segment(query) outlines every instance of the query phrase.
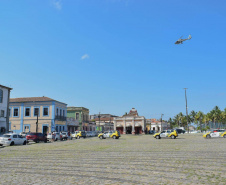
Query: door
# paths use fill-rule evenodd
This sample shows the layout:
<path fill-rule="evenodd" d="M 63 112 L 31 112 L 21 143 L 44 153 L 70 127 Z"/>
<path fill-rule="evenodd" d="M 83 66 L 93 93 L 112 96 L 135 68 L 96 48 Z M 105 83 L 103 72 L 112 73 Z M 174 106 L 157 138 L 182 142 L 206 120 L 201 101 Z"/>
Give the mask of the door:
<path fill-rule="evenodd" d="M 43 126 L 43 133 L 44 135 L 47 134 L 48 130 L 48 126 Z"/>
<path fill-rule="evenodd" d="M 166 131 L 162 131 L 160 134 L 160 137 L 166 137 L 167 134 Z"/>
<path fill-rule="evenodd" d="M 18 139 L 18 135 L 13 135 L 12 139 L 15 145 L 18 145 L 19 144 Z"/>

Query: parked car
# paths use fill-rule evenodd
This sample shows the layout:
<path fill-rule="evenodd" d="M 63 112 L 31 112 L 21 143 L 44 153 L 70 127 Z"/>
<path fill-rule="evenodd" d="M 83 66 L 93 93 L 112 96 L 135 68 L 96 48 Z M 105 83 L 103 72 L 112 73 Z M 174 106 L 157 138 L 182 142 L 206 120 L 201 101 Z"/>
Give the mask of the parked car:
<path fill-rule="evenodd" d="M 96 135 L 91 131 L 87 131 L 86 134 L 87 137 L 94 137 Z"/>
<path fill-rule="evenodd" d="M 59 132 L 54 132 L 52 133 L 48 133 L 47 135 L 47 139 L 48 141 L 52 141 L 54 137 L 54 141 L 61 140 L 62 137 Z M 54 135 L 53 136 L 53 134 L 54 134 Z"/>
<path fill-rule="evenodd" d="M 90 131 L 91 133 L 91 137 L 93 137 L 97 136 L 96 132 L 94 131 Z"/>
<path fill-rule="evenodd" d="M 181 129 L 175 129 L 178 134 L 183 134 L 187 131 Z"/>
<path fill-rule="evenodd" d="M 22 136 L 15 133 L 7 133 L 0 137 L 0 143 L 1 147 L 2 145 L 6 146 L 21 145 L 26 145 L 27 143 L 27 139 L 23 137 Z"/>
<path fill-rule="evenodd" d="M 216 130 L 218 131 L 214 130 L 212 131 L 210 131 L 203 135 L 203 137 L 209 139 L 213 137 L 214 138 L 221 137 L 226 138 L 226 131 L 224 130 Z"/>
<path fill-rule="evenodd" d="M 149 134 L 152 135 L 154 135 L 156 133 L 155 130 L 149 130 Z"/>
<path fill-rule="evenodd" d="M 60 133 L 61 137 L 61 140 L 67 140 L 68 138 L 68 133 L 66 132 L 62 132 Z"/>
<path fill-rule="evenodd" d="M 165 130 L 159 133 L 156 133 L 153 137 L 157 139 L 166 138 L 176 139 L 177 136 L 178 138 L 178 134 L 175 129 L 174 131 L 171 130 Z"/>
<path fill-rule="evenodd" d="M 119 139 L 120 135 L 120 132 L 116 130 L 112 130 L 107 132 L 101 133 L 98 135 L 98 138 L 102 139 L 111 138 L 115 139 Z"/>
<path fill-rule="evenodd" d="M 21 132 L 20 135 L 25 138 L 26 138 L 27 132 Z"/>
<path fill-rule="evenodd" d="M 71 134 L 71 139 L 75 138 L 76 139 L 80 139 L 81 137 L 86 138 L 86 134 L 85 131 L 76 131 Z"/>
<path fill-rule="evenodd" d="M 47 136 L 46 138 L 45 134 L 39 133 L 28 133 L 26 137 L 26 138 L 28 142 L 32 141 L 38 143 L 41 141 L 45 142 L 46 144 L 47 142 Z"/>

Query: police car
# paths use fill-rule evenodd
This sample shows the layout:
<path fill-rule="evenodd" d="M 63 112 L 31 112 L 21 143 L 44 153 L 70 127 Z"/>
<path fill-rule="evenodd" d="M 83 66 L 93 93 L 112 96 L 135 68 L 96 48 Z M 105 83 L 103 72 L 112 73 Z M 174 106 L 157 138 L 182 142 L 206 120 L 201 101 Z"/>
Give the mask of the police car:
<path fill-rule="evenodd" d="M 203 135 L 203 137 L 208 139 L 211 138 L 217 138 L 221 137 L 226 138 L 226 131 L 223 129 L 215 129 L 215 130 L 207 132 L 207 133 Z"/>
<path fill-rule="evenodd" d="M 166 138 L 176 139 L 177 136 L 178 138 L 178 132 L 177 134 L 176 130 L 163 130 L 162 132 L 158 133 L 156 133 L 153 137 L 157 139 Z"/>
<path fill-rule="evenodd" d="M 102 139 L 111 138 L 115 139 L 119 139 L 120 135 L 120 132 L 117 130 L 112 130 L 104 133 L 100 133 L 98 136 L 98 138 Z"/>

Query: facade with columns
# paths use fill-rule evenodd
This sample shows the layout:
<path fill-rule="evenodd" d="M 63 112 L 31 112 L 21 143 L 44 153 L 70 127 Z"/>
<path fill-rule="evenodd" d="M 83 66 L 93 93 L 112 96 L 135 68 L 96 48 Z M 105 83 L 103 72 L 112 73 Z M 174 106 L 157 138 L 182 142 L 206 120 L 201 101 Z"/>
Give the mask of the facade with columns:
<path fill-rule="evenodd" d="M 146 121 L 144 116 L 139 116 L 136 109 L 134 108 L 132 108 L 129 113 L 128 115 L 126 112 L 126 114 L 120 117 L 118 117 L 114 118 L 114 129 L 119 131 L 122 134 L 143 134 L 146 128 Z"/>

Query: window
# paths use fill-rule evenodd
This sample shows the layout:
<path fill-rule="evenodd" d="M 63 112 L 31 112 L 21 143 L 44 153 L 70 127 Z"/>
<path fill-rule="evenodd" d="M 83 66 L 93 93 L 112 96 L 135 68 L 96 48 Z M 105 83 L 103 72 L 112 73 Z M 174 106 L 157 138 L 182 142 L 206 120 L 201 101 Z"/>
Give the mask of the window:
<path fill-rule="evenodd" d="M 58 117 L 58 107 L 56 110 L 56 114 Z"/>
<path fill-rule="evenodd" d="M 4 117 L 4 110 L 1 110 L 1 112 L 0 117 Z"/>
<path fill-rule="evenodd" d="M 25 132 L 29 132 L 29 126 L 25 126 L 24 129 Z"/>
<path fill-rule="evenodd" d="M 63 110 L 63 118 L 65 115 L 65 110 Z"/>
<path fill-rule="evenodd" d="M 61 133 L 61 126 L 59 126 L 59 130 Z"/>
<path fill-rule="evenodd" d="M 37 115 L 39 116 L 39 108 L 34 108 L 34 116 L 38 116 Z"/>
<path fill-rule="evenodd" d="M 13 135 L 13 138 L 17 138 L 17 135 Z"/>
<path fill-rule="evenodd" d="M 0 89 L 0 103 L 4 102 L 3 101 L 3 90 Z"/>
<path fill-rule="evenodd" d="M 64 125 L 62 128 L 63 132 L 64 130 Z"/>
<path fill-rule="evenodd" d="M 14 108 L 14 112 L 13 115 L 14 117 L 18 117 L 19 115 L 19 109 L 18 108 Z"/>
<path fill-rule="evenodd" d="M 60 117 L 62 114 L 62 109 L 60 109 Z"/>
<path fill-rule="evenodd" d="M 25 108 L 25 116 L 28 117 L 30 116 L 30 108 Z"/>
<path fill-rule="evenodd" d="M 58 126 L 56 126 L 56 132 L 58 132 Z"/>
<path fill-rule="evenodd" d="M 11 117 L 11 108 L 9 108 L 9 117 Z"/>
<path fill-rule="evenodd" d="M 44 107 L 43 110 L 43 116 L 48 116 L 49 114 L 48 107 Z"/>
<path fill-rule="evenodd" d="M 79 120 L 79 113 L 76 113 L 76 120 Z"/>

